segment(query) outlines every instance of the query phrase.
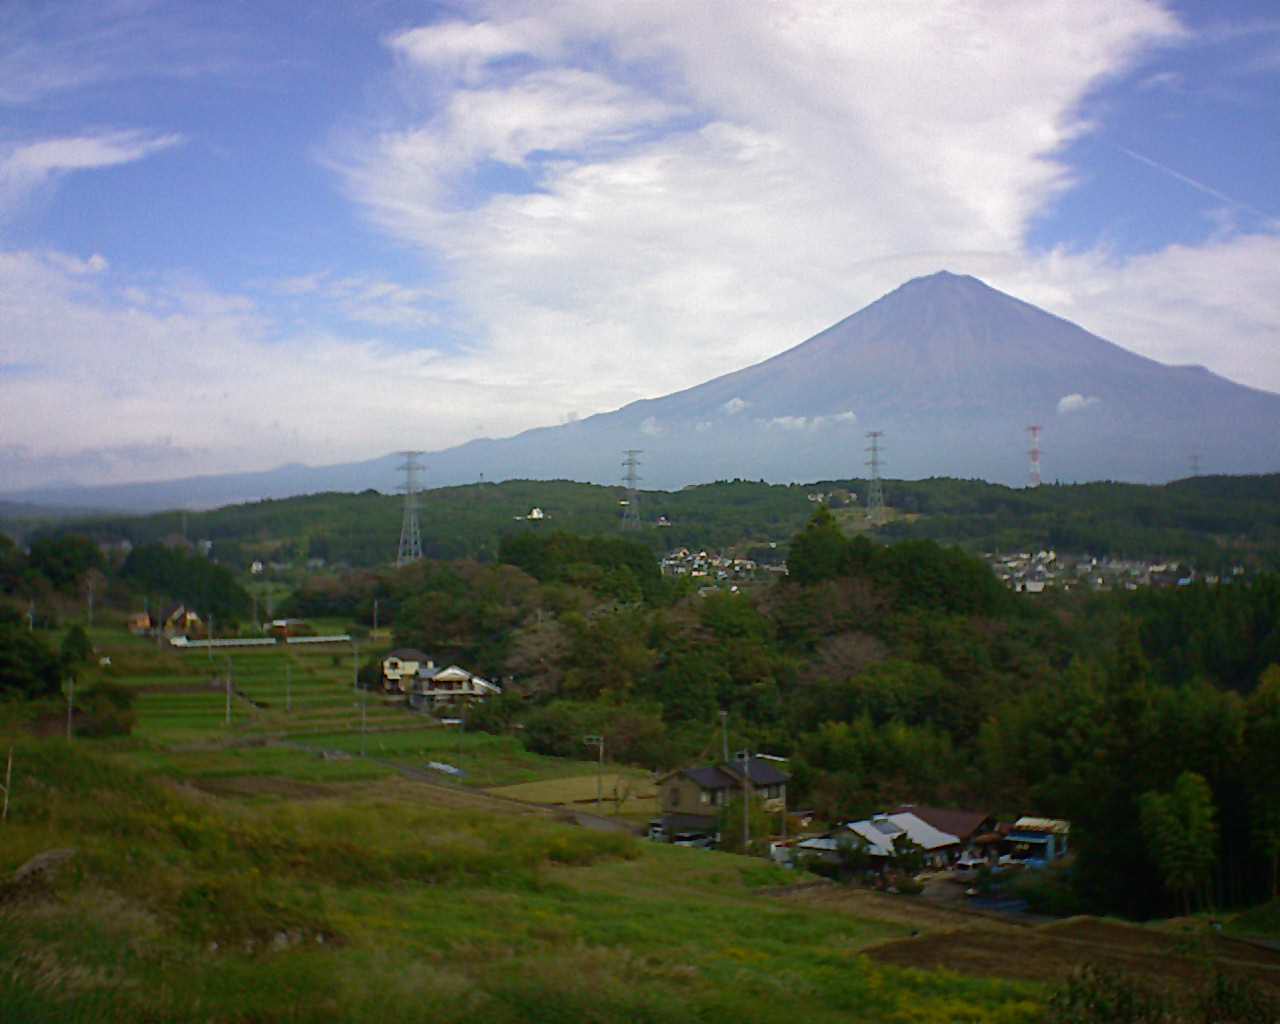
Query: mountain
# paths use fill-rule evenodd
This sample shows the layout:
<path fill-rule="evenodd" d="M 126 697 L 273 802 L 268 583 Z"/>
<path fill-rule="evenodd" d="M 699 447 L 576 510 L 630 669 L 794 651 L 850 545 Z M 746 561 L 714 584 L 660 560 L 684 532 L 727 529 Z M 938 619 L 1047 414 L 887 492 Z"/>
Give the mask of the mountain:
<path fill-rule="evenodd" d="M 1238 385 L 1197 366 L 1168 366 L 1135 354 L 971 277 L 943 272 L 908 282 L 853 315 L 776 357 L 683 391 L 563 425 L 534 429 L 508 439 L 483 439 L 424 456 L 429 486 L 511 478 L 565 478 L 606 483 L 619 481 L 623 449 L 640 448 L 645 486 L 669 488 L 726 477 L 790 481 L 865 475 L 866 431 L 882 431 L 883 475 L 905 479 L 947 474 L 1021 485 L 1028 479 L 1028 424 L 1041 425 L 1043 479 L 1069 481 L 1109 479 L 1156 483 L 1188 475 L 1193 455 L 1206 472 L 1240 474 L 1280 469 L 1280 396 Z M 292 466 L 261 473 L 205 477 L 167 483 L 26 492 L 14 498 L 45 504 L 88 504 L 128 508 L 215 504 L 323 490 L 395 489 L 397 457 L 388 456 L 366 462 L 315 468 Z"/>

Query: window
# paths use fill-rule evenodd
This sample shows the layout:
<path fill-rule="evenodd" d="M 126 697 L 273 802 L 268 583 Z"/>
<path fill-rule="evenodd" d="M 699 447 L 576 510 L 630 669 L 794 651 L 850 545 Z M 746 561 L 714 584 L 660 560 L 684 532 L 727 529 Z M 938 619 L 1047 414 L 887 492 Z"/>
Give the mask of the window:
<path fill-rule="evenodd" d="M 669 791 L 669 797 L 668 801 L 670 806 L 675 807 L 679 806 L 680 802 L 680 792 L 679 787 L 672 787 Z"/>
<path fill-rule="evenodd" d="M 706 790 L 700 790 L 700 802 L 703 804 L 707 804 L 711 802 L 711 793 Z"/>

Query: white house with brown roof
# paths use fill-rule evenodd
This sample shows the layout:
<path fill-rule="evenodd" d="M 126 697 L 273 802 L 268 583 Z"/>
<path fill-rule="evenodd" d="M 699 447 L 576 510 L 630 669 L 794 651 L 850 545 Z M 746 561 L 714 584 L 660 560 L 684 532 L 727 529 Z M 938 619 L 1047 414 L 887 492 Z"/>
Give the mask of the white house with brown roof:
<path fill-rule="evenodd" d="M 430 657 L 415 648 L 399 648 L 390 652 L 382 661 L 383 689 L 389 692 L 408 694 L 412 707 L 429 707 L 478 702 L 500 693 L 502 689 L 496 684 L 455 664 L 438 668 Z"/>

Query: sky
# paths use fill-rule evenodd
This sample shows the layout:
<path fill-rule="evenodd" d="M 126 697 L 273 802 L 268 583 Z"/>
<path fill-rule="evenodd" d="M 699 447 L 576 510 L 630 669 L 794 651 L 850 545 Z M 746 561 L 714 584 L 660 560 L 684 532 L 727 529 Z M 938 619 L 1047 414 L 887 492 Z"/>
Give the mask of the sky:
<path fill-rule="evenodd" d="M 371 0 L 342 3 L 4 0 L 0 5 L 0 492 L 59 483 L 98 484 L 369 458 L 407 447 L 428 450 L 574 419 L 697 384 L 784 351 L 913 277 L 944 269 L 969 274 L 1160 362 L 1201 365 L 1244 384 L 1280 392 L 1280 7 L 1270 0 L 1178 3 L 1132 0 L 483 0 L 442 4 Z"/>

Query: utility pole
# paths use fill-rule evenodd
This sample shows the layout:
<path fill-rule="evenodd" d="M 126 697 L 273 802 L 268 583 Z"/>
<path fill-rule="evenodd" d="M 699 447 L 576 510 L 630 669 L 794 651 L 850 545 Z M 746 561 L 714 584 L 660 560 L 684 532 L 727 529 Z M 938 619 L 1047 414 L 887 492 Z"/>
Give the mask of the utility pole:
<path fill-rule="evenodd" d="M 604 751 L 604 736 L 600 734 L 593 734 L 582 737 L 585 744 L 596 746 L 598 753 L 597 786 L 597 793 L 596 804 L 597 814 L 601 814 L 602 804 Z"/>
<path fill-rule="evenodd" d="M 1030 437 L 1031 445 L 1028 453 L 1030 458 L 1028 487 L 1033 489 L 1039 487 L 1041 483 L 1041 473 L 1040 458 L 1041 454 L 1040 441 L 1041 425 L 1029 425 L 1026 429 Z"/>
<path fill-rule="evenodd" d="M 725 710 L 720 710 L 719 715 L 721 723 L 723 755 L 723 763 L 727 765 L 729 761 L 727 730 L 727 720 L 728 712 Z"/>
<path fill-rule="evenodd" d="M 367 712 L 367 699 L 363 699 L 356 703 L 361 712 L 361 744 L 360 755 L 362 758 L 366 757 Z"/>
<path fill-rule="evenodd" d="M 73 722 L 74 696 L 75 676 L 70 676 L 67 697 L 67 712 L 66 735 L 67 740 L 71 741 L 73 737 Z"/>
<path fill-rule="evenodd" d="M 353 692 L 358 692 L 359 688 L 358 665 L 358 641 L 353 638 L 352 642 L 353 660 Z"/>
<path fill-rule="evenodd" d="M 206 642 L 207 660 L 211 662 L 212 658 L 212 646 L 214 635 L 214 614 L 210 611 L 208 618 L 208 624 Z"/>
<path fill-rule="evenodd" d="M 743 854 L 747 855 L 749 850 L 750 834 L 749 809 L 750 805 L 749 770 L 750 754 L 748 749 L 738 752 L 742 769 L 743 817 Z"/>
<path fill-rule="evenodd" d="M 378 613 L 379 609 L 378 604 L 378 598 L 375 597 L 373 603 L 373 615 L 372 630 L 376 633 L 378 626 Z"/>
<path fill-rule="evenodd" d="M 870 443 L 866 450 L 870 454 L 866 464 L 870 469 L 867 500 L 867 520 L 873 526 L 883 525 L 885 513 L 883 492 L 880 475 L 881 461 L 880 440 L 883 436 L 883 431 L 869 431 L 866 435 Z"/>

